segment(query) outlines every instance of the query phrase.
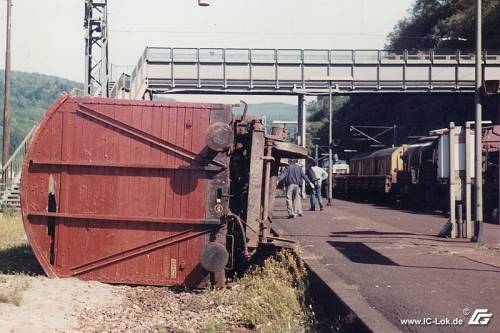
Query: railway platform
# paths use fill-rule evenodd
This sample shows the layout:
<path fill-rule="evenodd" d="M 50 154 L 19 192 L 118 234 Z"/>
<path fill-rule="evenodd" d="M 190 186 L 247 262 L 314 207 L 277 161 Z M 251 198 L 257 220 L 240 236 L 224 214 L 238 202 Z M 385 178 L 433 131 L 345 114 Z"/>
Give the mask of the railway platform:
<path fill-rule="evenodd" d="M 500 231 L 500 225 L 485 224 L 486 246 L 478 246 L 466 240 L 443 239 L 436 236 L 447 219 L 443 215 L 425 214 L 394 209 L 373 204 L 334 200 L 333 207 L 326 207 L 324 211 L 306 212 L 302 218 L 287 219 L 284 200 L 278 200 L 273 217 L 274 228 L 284 237 L 294 238 L 300 243 L 301 255 L 311 269 L 361 321 L 370 331 L 379 332 L 401 331 L 408 332 L 494 332 L 500 331 Z M 488 325 L 468 325 L 476 309 L 485 309 L 493 315 Z M 437 323 L 408 323 L 403 324 L 401 320 L 431 320 Z M 462 325 L 446 324 L 446 319 L 463 321 Z"/>

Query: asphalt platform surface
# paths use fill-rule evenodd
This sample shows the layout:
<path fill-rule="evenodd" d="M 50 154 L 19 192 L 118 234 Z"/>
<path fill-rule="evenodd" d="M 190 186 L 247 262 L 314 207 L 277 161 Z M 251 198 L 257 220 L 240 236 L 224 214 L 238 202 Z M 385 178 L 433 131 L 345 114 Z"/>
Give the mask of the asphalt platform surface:
<path fill-rule="evenodd" d="M 376 310 L 398 329 L 404 332 L 500 332 L 500 225 L 485 224 L 485 246 L 479 246 L 467 240 L 444 239 L 435 237 L 448 219 L 442 215 L 408 211 L 366 203 L 337 200 L 323 211 L 307 211 L 308 202 L 303 200 L 304 216 L 288 220 L 283 198 L 278 200 L 273 216 L 273 226 L 282 236 L 298 240 L 302 249 L 322 266 L 324 272 L 331 272 L 342 292 L 352 292 L 372 310 Z M 488 325 L 468 325 L 476 309 L 486 309 L 493 315 Z M 400 321 L 405 319 L 417 319 L 436 321 L 427 325 L 403 325 Z M 463 325 L 446 325 L 446 320 L 463 320 Z"/>

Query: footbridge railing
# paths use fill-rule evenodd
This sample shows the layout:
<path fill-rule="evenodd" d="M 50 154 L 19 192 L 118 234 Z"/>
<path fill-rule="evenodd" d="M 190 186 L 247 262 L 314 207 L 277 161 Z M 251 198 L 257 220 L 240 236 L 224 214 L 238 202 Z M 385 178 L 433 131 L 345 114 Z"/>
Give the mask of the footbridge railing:
<path fill-rule="evenodd" d="M 34 126 L 28 133 L 22 141 L 18 146 L 5 165 L 2 166 L 2 177 L 0 185 L 0 192 L 2 193 L 11 187 L 14 183 L 19 181 L 21 175 L 22 169 L 29 144 L 31 138 L 35 130 L 36 126 Z"/>
<path fill-rule="evenodd" d="M 141 99 L 146 92 L 159 93 L 220 93 L 249 94 L 283 94 L 294 95 L 304 93 L 326 93 L 331 84 L 338 92 L 347 94 L 362 93 L 404 93 L 408 92 L 423 93 L 470 93 L 474 92 L 475 64 L 475 52 L 455 50 L 351 50 L 329 49 L 266 49 L 149 47 L 144 50 L 127 83 L 120 86 L 121 90 L 127 92 L 120 98 Z M 498 79 L 500 75 L 500 50 L 485 50 L 482 61 L 485 79 Z"/>

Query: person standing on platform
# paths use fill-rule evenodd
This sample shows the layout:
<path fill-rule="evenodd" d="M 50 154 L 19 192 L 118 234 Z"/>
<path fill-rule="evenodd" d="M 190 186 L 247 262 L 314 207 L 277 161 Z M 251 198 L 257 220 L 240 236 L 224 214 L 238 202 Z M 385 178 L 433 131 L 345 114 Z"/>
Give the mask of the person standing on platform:
<path fill-rule="evenodd" d="M 317 162 L 313 160 L 309 162 L 309 165 L 306 171 L 306 175 L 311 181 L 314 185 L 314 187 L 311 187 L 310 194 L 310 211 L 315 211 L 315 204 L 317 199 L 321 211 L 323 211 L 322 195 L 321 192 L 322 186 L 322 182 L 328 178 L 328 173 L 322 168 L 318 167 Z"/>
<path fill-rule="evenodd" d="M 288 218 L 294 218 L 303 214 L 300 193 L 301 187 L 304 180 L 311 185 L 310 186 L 314 188 L 314 186 L 304 173 L 302 167 L 298 164 L 296 159 L 291 159 L 288 166 L 279 177 L 278 180 L 279 182 L 283 181 L 286 187 L 286 201 L 288 214 Z"/>

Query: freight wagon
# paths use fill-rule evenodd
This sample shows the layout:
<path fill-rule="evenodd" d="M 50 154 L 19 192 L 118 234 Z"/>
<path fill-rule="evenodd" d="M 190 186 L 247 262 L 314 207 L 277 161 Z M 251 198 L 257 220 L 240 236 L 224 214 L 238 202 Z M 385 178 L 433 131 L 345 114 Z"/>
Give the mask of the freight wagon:
<path fill-rule="evenodd" d="M 412 144 L 394 148 L 389 148 L 354 156 L 349 163 L 351 173 L 347 175 L 336 175 L 334 179 L 334 190 L 336 194 L 345 195 L 381 195 L 392 199 L 401 201 L 403 205 L 421 209 L 440 210 L 445 212 L 449 210 L 449 179 L 445 176 L 438 174 L 439 165 L 445 163 L 443 159 L 447 153 L 440 152 L 439 144 L 440 140 L 439 136 L 424 137 Z M 485 208 L 485 216 L 490 219 L 498 218 L 498 152 L 500 148 L 500 125 L 484 127 L 483 136 L 483 160 Z"/>
<path fill-rule="evenodd" d="M 448 202 L 447 197 L 448 184 L 446 179 L 438 179 L 437 175 L 438 153 L 438 137 L 426 137 L 413 144 L 392 148 L 388 148 L 354 156 L 350 162 L 351 174 L 335 176 L 335 190 L 336 194 L 357 195 L 378 195 L 395 200 L 401 200 L 403 204 L 415 207 L 446 210 Z"/>
<path fill-rule="evenodd" d="M 350 174 L 342 175 L 336 175 L 334 178 L 335 188 L 335 192 L 345 194 L 377 193 L 390 194 L 399 192 L 398 181 L 398 174 L 403 168 L 402 155 L 405 147 L 397 147 L 384 149 L 369 153 L 357 155 L 352 158 L 349 165 L 350 170 Z"/>
<path fill-rule="evenodd" d="M 303 158 L 308 155 L 304 148 L 286 143 L 286 133 L 277 128 L 267 135 L 260 119 L 234 115 L 228 105 L 148 102 L 76 97 L 63 94 L 42 119 L 32 139 L 23 169 L 21 191 L 21 201 L 24 224 L 29 242 L 39 262 L 49 277 L 72 277 L 103 282 L 148 285 L 204 287 L 210 284 L 223 285 L 226 273 L 252 256 L 261 245 L 274 241 L 269 213 L 273 207 L 277 175 L 281 158 Z"/>

